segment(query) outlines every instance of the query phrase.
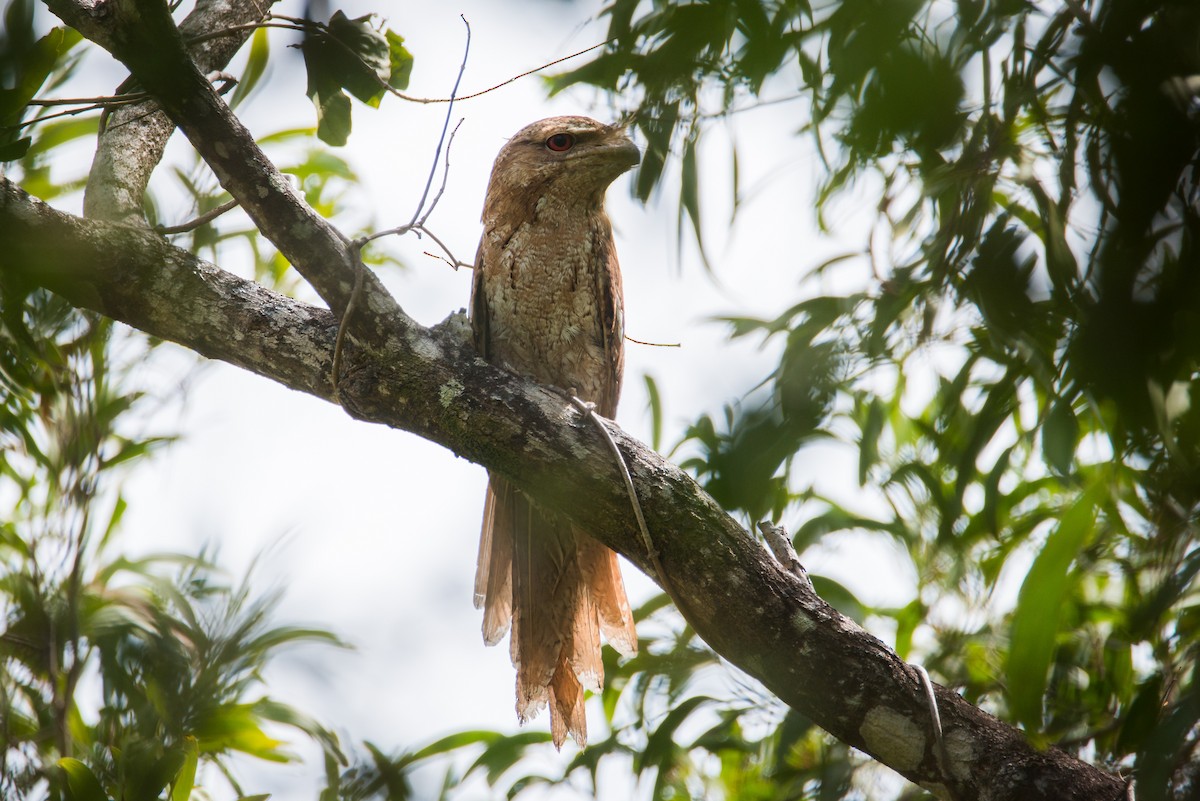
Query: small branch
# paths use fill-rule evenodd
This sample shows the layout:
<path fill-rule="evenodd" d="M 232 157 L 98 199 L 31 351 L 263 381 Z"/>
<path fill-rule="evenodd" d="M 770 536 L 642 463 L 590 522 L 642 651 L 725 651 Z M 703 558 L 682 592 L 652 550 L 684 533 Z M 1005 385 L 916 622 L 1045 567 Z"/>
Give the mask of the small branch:
<path fill-rule="evenodd" d="M 446 264 L 456 271 L 462 267 L 473 269 L 474 265 L 468 264 L 464 262 L 453 259 L 453 256 L 449 257 L 433 253 L 429 251 L 422 251 L 423 255 L 439 260 Z"/>
<path fill-rule="evenodd" d="M 624 338 L 625 340 L 636 344 L 655 347 L 661 347 L 680 348 L 682 343 L 657 343 L 638 340 L 626 335 Z"/>
<path fill-rule="evenodd" d="M 458 97 L 457 100 L 462 101 L 477 98 L 510 84 L 522 78 L 540 72 L 558 64 L 585 54 L 609 44 L 616 39 L 610 39 L 545 64 L 512 77 L 486 89 Z M 396 96 L 407 101 L 424 104 L 455 102 L 455 98 L 421 98 L 410 96 L 389 87 L 389 91 Z"/>
<path fill-rule="evenodd" d="M 932 731 L 934 738 L 934 752 L 937 759 L 939 768 L 943 774 L 947 774 L 950 764 L 950 759 L 944 739 L 942 723 L 933 684 L 926 669 L 922 665 L 910 663 L 910 667 L 917 673 L 921 687 L 922 687 L 930 714 Z"/>
<path fill-rule="evenodd" d="M 444 259 L 448 263 L 456 270 L 460 267 L 466 267 L 474 270 L 474 265 L 459 260 L 442 241 L 425 226 L 421 225 L 413 230 L 419 235 L 423 234 L 431 239 L 441 248 L 448 258 Z"/>
<path fill-rule="evenodd" d="M 444 193 L 448 182 L 448 176 L 450 168 L 450 153 L 454 139 L 465 118 L 461 118 L 450 134 L 449 140 L 446 145 L 442 183 L 437 193 L 430 204 L 429 208 L 421 218 L 418 223 L 420 227 L 423 227 L 437 205 Z M 448 107 L 447 121 L 449 117 L 449 109 Z"/>
<path fill-rule="evenodd" d="M 83 98 L 35 98 L 28 101 L 28 105 L 37 106 L 82 105 L 89 104 L 96 108 L 114 106 L 130 103 L 140 102 L 151 97 L 145 91 L 121 95 L 100 96 Z"/>
<path fill-rule="evenodd" d="M 428 216 L 428 212 L 423 218 L 421 215 L 430 191 L 441 155 L 443 146 L 446 142 L 453 106 L 469 56 L 471 37 L 471 26 L 464 16 L 460 15 L 466 29 L 466 38 L 463 55 L 459 71 L 452 89 L 448 106 L 438 144 L 436 148 L 434 162 L 429 174 L 424 190 L 409 227 L 418 223 L 418 219 L 422 224 Z"/>
<path fill-rule="evenodd" d="M 87 107 L 67 110 L 33 118 L 33 119 L 23 121 L 12 127 L 18 130 L 53 119 L 81 114 L 100 109 L 106 109 L 111 107 L 106 104 L 96 104 Z"/>
<path fill-rule="evenodd" d="M 462 117 L 447 136 L 447 131 L 452 114 L 454 98 L 466 66 L 469 54 L 471 31 L 469 22 L 460 15 L 466 27 L 467 37 L 459 73 L 451 93 L 451 104 L 447 109 L 442 131 L 422 196 L 409 223 L 359 238 L 352 244 L 360 250 L 366 244 L 376 239 L 391 235 L 401 236 L 411 232 L 416 233 L 418 237 L 428 236 L 442 249 L 448 258 L 443 258 L 429 254 L 435 258 L 440 258 L 456 270 L 461 266 L 474 267 L 458 259 L 445 243 L 426 226 L 427 221 L 439 203 L 446 189 L 450 167 L 450 154 L 455 136 L 464 121 Z M 441 157 L 443 143 L 445 147 L 442 183 L 426 209 L 426 203 Z"/>
<path fill-rule="evenodd" d="M 152 102 L 141 105 L 117 108 L 102 116 L 101 133 L 84 197 L 85 215 L 137 225 L 145 225 L 143 200 L 146 186 L 164 151 L 165 145 L 176 127 Z M 192 10 L 178 27 L 183 38 L 212 30 L 224 30 L 258 20 L 275 0 L 257 0 L 245 3 L 230 3 L 225 0 L 197 0 Z M 204 73 L 224 69 L 246 39 L 247 34 L 236 34 L 217 41 L 192 46 L 187 49 L 200 71 Z"/>
<path fill-rule="evenodd" d="M 269 22 L 259 22 L 240 25 L 190 36 L 186 40 L 189 45 L 193 45 L 226 36 L 247 32 L 251 32 L 261 28 L 274 28 L 306 33 L 310 31 L 312 27 L 320 24 L 305 20 L 306 25 L 296 24 L 284 24 Z M 275 19 L 284 18 L 279 15 L 270 14 L 267 19 Z"/>
<path fill-rule="evenodd" d="M 595 410 L 595 404 L 571 395 L 571 400 L 578 410 L 591 421 L 601 434 L 617 464 L 629 499 L 648 558 L 655 572 L 655 578 L 682 614 L 684 608 L 680 596 L 673 590 L 670 579 L 661 562 L 658 552 L 651 537 L 640 502 L 627 465 L 620 451 L 601 416 Z"/>
<path fill-rule="evenodd" d="M 190 221 L 173 226 L 159 225 L 155 227 L 156 232 L 162 235 L 174 235 L 189 232 L 203 225 L 208 223 L 239 205 L 237 199 L 231 199 Z"/>

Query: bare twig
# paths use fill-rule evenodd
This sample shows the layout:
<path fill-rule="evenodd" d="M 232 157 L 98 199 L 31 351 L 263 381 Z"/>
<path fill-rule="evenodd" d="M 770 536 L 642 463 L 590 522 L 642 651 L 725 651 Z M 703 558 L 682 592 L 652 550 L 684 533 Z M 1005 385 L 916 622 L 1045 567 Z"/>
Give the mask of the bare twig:
<path fill-rule="evenodd" d="M 677 348 L 681 347 L 681 343 L 657 343 L 638 340 L 626 335 L 624 338 L 625 340 L 636 344 L 657 347 L 668 347 Z"/>
<path fill-rule="evenodd" d="M 447 136 L 453 106 L 469 56 L 471 37 L 471 27 L 465 16 L 460 15 L 466 30 L 466 39 L 460 69 L 452 89 L 443 127 L 435 153 L 434 163 L 429 175 L 422 195 L 410 225 L 415 225 L 419 220 L 423 223 L 428 214 L 423 218 L 421 214 L 427 200 Z"/>
<path fill-rule="evenodd" d="M 437 205 L 445 191 L 447 185 L 450 166 L 450 151 L 455 137 L 465 118 L 460 118 L 450 135 L 449 140 L 446 145 L 442 183 L 437 193 L 430 204 L 428 209 L 418 222 L 418 226 L 423 227 Z M 447 116 L 447 123 L 449 118 L 450 107 L 448 107 Z M 464 66 L 466 57 L 464 53 Z"/>
<path fill-rule="evenodd" d="M 393 87 L 381 78 L 378 78 L 381 87 L 389 93 L 405 101 L 423 104 L 450 103 L 477 98 L 508 85 L 522 78 L 532 75 L 569 60 L 581 56 L 612 43 L 616 39 L 611 39 L 593 45 L 521 73 L 485 89 L 461 96 L 454 92 L 448 98 L 424 98 L 407 94 Z M 218 37 L 260 28 L 275 28 L 305 33 L 327 28 L 324 24 L 307 19 L 278 14 L 270 14 L 268 20 L 281 20 L 282 22 L 262 22 L 230 27 L 219 31 L 214 31 L 188 38 L 188 44 L 194 44 Z M 330 36 L 330 40 L 342 46 L 354 57 L 359 57 L 335 37 Z"/>
<path fill-rule="evenodd" d="M 207 212 L 187 222 L 172 226 L 157 225 L 155 229 L 160 235 L 174 235 L 189 232 L 213 220 L 239 205 L 237 199 L 230 199 Z"/>
<path fill-rule="evenodd" d="M 462 117 L 447 137 L 447 131 L 452 114 L 453 105 L 448 106 L 443 128 L 423 194 L 409 223 L 362 237 L 354 242 L 359 248 L 373 240 L 391 235 L 401 236 L 410 232 L 416 233 L 418 237 L 427 236 L 435 242 L 446 254 L 449 259 L 442 259 L 456 270 L 461 266 L 473 266 L 459 260 L 440 238 L 427 228 L 426 223 L 441 199 L 447 186 L 450 163 L 450 153 L 454 139 L 463 121 Z M 452 98 L 456 93 L 468 60 L 470 44 L 470 26 L 465 17 L 461 17 L 467 30 L 467 40 L 459 73 L 451 93 Z M 443 143 L 445 147 L 445 152 L 442 183 L 432 201 L 426 205 L 442 152 Z"/>
<path fill-rule="evenodd" d="M 932 682 L 925 668 L 918 664 L 910 664 L 911 668 L 918 674 L 920 684 L 923 690 L 930 713 L 932 730 L 934 737 L 934 749 L 939 768 L 944 775 L 947 773 L 950 761 L 944 738 L 940 714 Z"/>
<path fill-rule="evenodd" d="M 84 105 L 91 105 L 95 107 L 111 106 L 139 102 L 150 97 L 148 93 L 141 92 L 122 95 L 115 95 L 78 98 L 35 98 L 28 101 L 28 105 L 35 106 Z"/>
<path fill-rule="evenodd" d="M 33 98 L 26 105 L 44 107 L 78 105 L 82 107 L 49 114 L 21 122 L 14 127 L 19 129 L 60 117 L 71 116 L 102 109 L 106 114 L 113 109 L 121 106 L 137 104 L 151 99 L 150 93 L 139 91 L 126 94 L 80 98 Z M 221 81 L 217 89 L 218 94 L 225 95 L 237 82 L 237 78 L 228 73 L 216 71 L 210 74 L 209 79 L 214 82 Z"/>
<path fill-rule="evenodd" d="M 456 270 L 460 267 L 474 268 L 473 264 L 459 260 L 441 240 L 431 231 L 423 225 L 413 229 L 419 236 L 423 234 L 435 242 L 444 252 L 448 258 L 444 259 L 451 266 Z"/>
<path fill-rule="evenodd" d="M 625 460 L 607 427 L 604 420 L 595 410 L 595 404 L 571 395 L 571 401 L 581 413 L 588 417 L 600 432 L 618 465 L 642 539 L 646 551 L 659 583 L 682 614 L 685 606 L 674 590 L 651 537 L 638 496 Z"/>
<path fill-rule="evenodd" d="M 275 28 L 305 33 L 309 32 L 313 26 L 319 26 L 319 24 L 312 21 L 305 20 L 301 22 L 308 24 L 283 24 L 268 22 L 257 22 L 229 27 L 193 36 L 187 37 L 186 42 L 190 45 L 201 43 L 213 39 L 237 33 L 265 28 Z M 273 19 L 279 18 L 290 19 L 272 13 L 268 18 Z"/>
<path fill-rule="evenodd" d="M 344 341 L 349 322 L 358 304 L 363 286 L 363 278 L 366 267 L 361 260 L 361 250 L 368 242 L 389 234 L 402 235 L 412 230 L 419 236 L 426 234 L 445 251 L 455 266 L 459 262 L 441 240 L 425 228 L 424 224 L 441 198 L 445 188 L 449 170 L 449 148 L 461 122 L 447 135 L 453 108 L 453 101 L 461 81 L 469 57 L 471 34 L 470 24 L 464 16 L 460 15 L 466 29 L 466 41 L 460 69 L 453 87 L 442 130 L 422 196 L 409 223 L 403 226 L 356 239 L 350 245 L 356 257 L 355 280 L 346 308 L 338 322 L 331 367 L 331 376 L 334 398 L 339 401 L 339 385 Z M 443 145 L 446 149 L 446 166 L 441 187 L 426 210 L 426 203 L 441 160 Z"/>
<path fill-rule="evenodd" d="M 347 322 L 351 319 L 360 299 L 362 293 L 366 268 L 359 256 L 355 276 L 355 281 L 345 309 L 339 321 L 333 351 L 331 369 L 331 378 L 334 401 L 341 405 L 341 401 L 339 389 L 344 339 L 348 328 Z M 361 248 L 357 246 L 352 249 L 356 254 L 360 253 Z"/>
<path fill-rule="evenodd" d="M 585 54 L 609 44 L 616 39 L 610 39 L 547 63 L 535 68 L 519 74 L 486 89 L 455 98 L 419 98 L 410 96 L 393 89 L 389 89 L 394 95 L 410 102 L 426 104 L 461 101 L 473 99 L 489 93 L 530 75 L 535 74 L 558 64 Z"/>

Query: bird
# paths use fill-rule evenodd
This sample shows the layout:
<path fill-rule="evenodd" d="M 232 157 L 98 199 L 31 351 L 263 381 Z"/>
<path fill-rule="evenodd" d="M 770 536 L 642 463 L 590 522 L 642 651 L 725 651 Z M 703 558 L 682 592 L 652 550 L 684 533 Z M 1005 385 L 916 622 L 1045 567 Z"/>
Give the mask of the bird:
<path fill-rule="evenodd" d="M 490 176 L 482 213 L 483 232 L 474 268 L 470 313 L 477 353 L 493 364 L 577 396 L 608 418 L 615 416 L 622 382 L 624 326 L 622 286 L 611 224 L 604 207 L 606 190 L 615 179 L 641 162 L 639 150 L 620 125 L 607 125 L 584 116 L 562 116 L 539 120 L 520 129 L 499 151 Z M 584 690 L 602 691 L 603 679 L 600 634 L 624 656 L 637 652 L 637 635 L 616 554 L 569 520 L 537 505 L 501 475 L 489 472 L 474 589 L 474 606 L 483 609 L 484 643 L 495 646 L 511 628 L 510 655 L 516 671 L 516 712 L 522 725 L 548 706 L 552 741 L 560 750 L 568 735 L 582 748 L 587 739 Z"/>

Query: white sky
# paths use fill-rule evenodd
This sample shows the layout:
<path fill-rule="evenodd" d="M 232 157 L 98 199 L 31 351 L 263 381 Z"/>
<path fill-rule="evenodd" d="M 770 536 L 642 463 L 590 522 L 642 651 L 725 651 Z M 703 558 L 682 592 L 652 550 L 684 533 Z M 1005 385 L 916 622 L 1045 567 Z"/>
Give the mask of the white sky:
<path fill-rule="evenodd" d="M 352 653 L 305 647 L 278 661 L 268 674 L 271 695 L 312 714 L 356 742 L 368 738 L 388 753 L 463 728 L 516 729 L 512 671 L 506 647 L 484 648 L 471 593 L 485 471 L 415 436 L 354 421 L 335 407 L 231 367 L 211 363 L 191 385 L 183 415 L 155 421 L 177 428 L 185 439 L 136 472 L 125 490 L 129 505 L 122 548 L 133 553 L 219 545 L 221 560 L 235 576 L 264 549 L 257 576 L 287 590 L 279 621 L 329 627 L 357 647 Z M 649 208 L 630 199 L 630 177 L 620 178 L 608 195 L 625 281 L 627 333 L 638 340 L 682 343 L 682 349 L 627 345 L 626 387 L 618 422 L 644 441 L 651 431 L 642 375 L 653 374 L 664 397 L 667 447 L 704 410 L 714 414 L 762 380 L 775 364 L 776 345 L 760 351 L 757 342 L 728 342 L 725 327 L 707 320 L 719 313 L 773 317 L 797 300 L 803 270 L 861 241 L 865 214 L 848 201 L 831 221 L 847 238 L 839 243 L 815 232 L 812 209 L 818 164 L 793 132 L 804 122 L 802 104 L 790 103 L 741 114 L 730 128 L 714 127 L 702 156 L 701 187 L 708 245 L 718 281 L 706 275 L 689 242 L 678 252 L 672 183 Z M 384 13 L 416 58 L 410 95 L 447 96 L 461 61 L 465 14 L 472 27 L 471 54 L 460 92 L 473 92 L 603 40 L 608 22 L 593 20 L 601 3 L 463 0 L 455 3 L 348 3 L 340 5 L 351 17 L 372 10 Z M 454 109 L 465 121 L 454 143 L 448 187 L 429 225 L 461 260 L 472 259 L 479 236 L 479 214 L 491 161 L 508 136 L 535 118 L 571 113 L 612 117 L 591 93 L 579 89 L 547 101 L 538 77 L 529 77 Z M 363 176 L 351 203 L 374 212 L 380 228 L 406 223 L 421 192 L 445 111 L 444 106 L 407 104 L 389 97 L 377 112 L 355 103 L 351 143 L 339 151 Z M 882 539 L 847 536 L 804 558 L 810 569 L 840 579 L 870 603 L 904 603 L 912 596 L 907 562 Z M 388 242 L 408 268 L 382 275 L 402 306 L 420 322 L 432 325 L 468 302 L 470 275 L 421 254 L 430 244 L 410 238 Z M 275 36 L 270 91 L 241 108 L 242 117 L 257 135 L 314 121 L 297 52 L 282 49 L 291 39 Z M 857 497 L 855 454 L 828 446 L 805 451 L 798 469 L 803 483 L 844 498 Z M 275 792 L 277 798 L 314 796 L 322 765 L 255 768 L 246 792 Z M 97 57 L 69 93 L 109 93 L 124 75 L 119 66 Z M 755 190 L 730 227 L 730 130 L 738 145 L 743 190 Z M 652 584 L 626 564 L 626 578 L 635 604 L 649 596 Z M 188 361 L 170 358 L 154 375 L 166 386 Z M 173 223 L 191 216 L 186 205 L 168 200 L 162 208 Z M 795 88 L 782 80 L 766 96 L 791 95 Z M 245 274 L 246 266 L 232 262 L 221 265 Z M 599 710 L 589 715 L 599 735 Z"/>

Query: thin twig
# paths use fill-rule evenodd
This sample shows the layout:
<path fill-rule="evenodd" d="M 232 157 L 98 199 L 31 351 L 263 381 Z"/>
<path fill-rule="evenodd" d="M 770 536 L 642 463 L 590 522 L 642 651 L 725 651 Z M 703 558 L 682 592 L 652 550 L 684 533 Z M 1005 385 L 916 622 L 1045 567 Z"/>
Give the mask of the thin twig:
<path fill-rule="evenodd" d="M 256 30 L 260 28 L 275 28 L 295 31 L 308 34 L 313 26 L 324 27 L 312 21 L 306 21 L 309 25 L 289 24 L 282 24 L 267 22 L 249 23 L 230 27 L 191 36 L 186 38 L 186 43 L 190 45 L 201 43 L 213 39 L 242 32 L 248 30 Z M 271 14 L 268 18 L 276 18 L 279 16 Z"/>
<path fill-rule="evenodd" d="M 580 412 L 587 416 L 600 432 L 613 455 L 618 466 L 638 525 L 642 540 L 652 567 L 661 586 L 682 614 L 684 607 L 665 570 L 652 540 L 632 478 L 625 461 L 603 418 L 595 410 L 595 404 L 571 395 L 571 400 Z"/>
<path fill-rule="evenodd" d="M 448 181 L 448 176 L 450 168 L 450 153 L 454 139 L 465 118 L 460 118 L 450 135 L 449 140 L 446 145 L 442 183 L 437 193 L 430 204 L 428 209 L 418 222 L 418 226 L 423 228 L 430 215 L 437 205 L 445 191 Z M 448 106 L 448 115 L 450 110 Z"/>
<path fill-rule="evenodd" d="M 29 100 L 27 105 L 38 106 L 79 105 L 89 104 L 98 107 L 117 105 L 138 102 L 150 98 L 149 94 L 145 92 L 138 92 L 125 95 L 116 95 L 79 98 L 36 98 Z"/>
<path fill-rule="evenodd" d="M 616 39 L 611 39 L 593 45 L 521 73 L 483 90 L 460 96 L 453 92 L 449 98 L 425 98 L 409 95 L 393 87 L 385 80 L 376 76 L 382 88 L 391 94 L 406 101 L 423 104 L 450 103 L 477 98 L 510 84 L 520 79 L 539 72 L 612 43 Z M 328 30 L 326 25 L 312 20 L 271 13 L 266 19 L 273 20 L 283 20 L 285 23 L 271 22 L 263 22 L 240 25 L 187 38 L 188 44 L 194 44 L 218 37 L 260 28 L 276 28 L 306 33 L 310 33 L 314 30 Z M 336 37 L 330 36 L 330 40 L 341 45 L 355 58 L 359 56 Z"/>
<path fill-rule="evenodd" d="M 155 231 L 163 235 L 172 235 L 189 232 L 213 220 L 239 205 L 237 199 L 230 199 L 207 212 L 187 222 L 172 226 L 157 225 Z"/>
<path fill-rule="evenodd" d="M 917 664 L 908 665 L 917 673 L 923 690 L 930 713 L 934 738 L 934 750 L 940 771 L 943 775 L 947 775 L 950 760 L 943 734 L 943 730 L 936 698 L 932 682 L 925 668 Z"/>
<path fill-rule="evenodd" d="M 473 269 L 475 265 L 460 261 L 441 240 L 427 228 L 422 225 L 415 229 L 419 234 L 423 234 L 427 236 L 437 244 L 445 253 L 448 258 L 444 260 L 448 263 L 456 270 L 460 267 L 465 267 Z"/>
<path fill-rule="evenodd" d="M 440 199 L 445 188 L 446 178 L 427 212 L 422 215 L 441 157 L 443 144 L 447 149 L 447 166 L 449 155 L 449 146 L 454 138 L 450 133 L 450 143 L 446 141 L 453 108 L 453 100 L 458 90 L 469 57 L 471 30 L 469 23 L 464 16 L 460 15 L 466 28 L 466 42 L 459 72 L 451 92 L 451 102 L 447 109 L 442 131 L 422 196 L 417 206 L 412 219 L 406 226 L 357 239 L 351 243 L 351 251 L 355 256 L 355 280 L 350 297 L 338 322 L 331 367 L 331 377 L 334 399 L 340 404 L 339 388 L 343 348 L 347 329 L 362 292 L 366 267 L 361 258 L 361 250 L 370 241 L 390 233 L 402 234 L 411 231 L 427 234 L 453 258 L 448 248 L 435 236 L 424 228 L 424 223 Z M 459 129 L 455 125 L 454 134 Z"/>
<path fill-rule="evenodd" d="M 625 340 L 636 344 L 657 347 L 668 347 L 677 348 L 681 347 L 681 343 L 657 343 L 638 340 L 626 335 L 624 338 Z"/>
<path fill-rule="evenodd" d="M 360 248 L 369 242 L 382 237 L 392 235 L 400 236 L 412 232 L 419 236 L 428 235 L 449 257 L 448 263 L 455 269 L 461 266 L 473 266 L 460 261 L 442 241 L 439 237 L 426 227 L 426 222 L 437 206 L 443 195 L 447 185 L 450 165 L 450 153 L 454 139 L 463 121 L 461 118 L 450 133 L 447 141 L 447 132 L 453 109 L 453 104 L 447 107 L 442 131 L 423 194 L 409 223 L 359 238 L 355 243 Z M 443 143 L 445 147 L 443 178 L 440 188 L 426 209 L 426 202 L 441 159 Z M 470 23 L 460 15 L 467 30 L 467 40 L 459 73 L 451 93 L 452 98 L 456 93 L 469 56 L 470 38 Z"/>
<path fill-rule="evenodd" d="M 563 62 L 580 56 L 607 45 L 616 40 L 610 39 L 557 59 L 519 74 L 488 88 L 455 98 L 422 98 L 408 95 L 389 86 L 388 91 L 392 94 L 406 101 L 423 104 L 444 103 L 474 99 L 489 93 L 530 75 L 540 72 Z"/>
<path fill-rule="evenodd" d="M 471 27 L 465 16 L 460 14 L 462 20 L 466 29 L 466 38 L 463 57 L 460 65 L 460 69 L 452 90 L 440 138 L 435 151 L 434 163 L 427 180 L 424 190 L 409 227 L 418 223 L 427 200 L 446 139 L 453 107 L 460 83 L 468 60 L 471 40 Z"/>

